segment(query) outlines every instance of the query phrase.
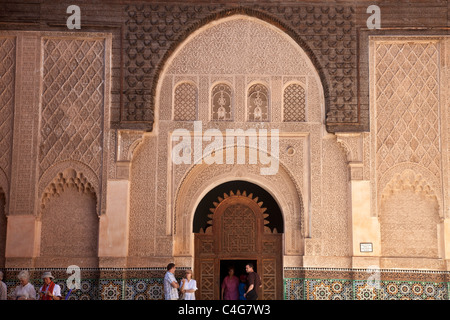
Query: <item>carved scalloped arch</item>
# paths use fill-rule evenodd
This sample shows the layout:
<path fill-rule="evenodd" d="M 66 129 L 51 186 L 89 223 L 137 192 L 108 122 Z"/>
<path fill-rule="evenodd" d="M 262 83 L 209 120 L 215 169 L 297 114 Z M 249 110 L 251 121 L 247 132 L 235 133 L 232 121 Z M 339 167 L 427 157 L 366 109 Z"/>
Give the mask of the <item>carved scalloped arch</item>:
<path fill-rule="evenodd" d="M 303 248 L 302 244 L 307 226 L 303 201 L 298 185 L 286 168 L 280 163 L 278 174 L 267 176 L 262 176 L 259 171 L 260 167 L 256 165 L 246 165 L 245 168 L 239 165 L 223 164 L 219 165 L 195 164 L 185 171 L 185 175 L 180 181 L 175 192 L 173 200 L 173 211 L 172 224 L 175 241 L 174 252 L 178 255 L 191 254 L 193 249 L 190 238 L 193 237 L 192 229 L 192 223 L 196 207 L 203 197 L 211 190 L 222 183 L 234 180 L 244 180 L 259 185 L 270 193 L 281 209 L 285 227 L 284 234 L 286 254 L 303 254 Z"/>
<path fill-rule="evenodd" d="M 414 169 L 408 167 L 402 168 L 404 166 L 396 166 L 386 173 L 381 180 L 380 190 L 382 190 L 379 198 L 380 206 L 383 199 L 403 190 L 409 190 L 426 197 L 435 199 L 438 207 L 437 209 L 439 213 L 440 218 L 444 219 L 441 203 L 440 188 L 435 188 L 438 186 L 431 172 L 427 172 L 428 169 L 418 166 L 414 166 Z M 389 176 L 390 180 L 386 180 Z"/>
<path fill-rule="evenodd" d="M 196 23 L 179 36 L 173 43 L 162 58 L 157 68 L 155 77 L 153 79 L 152 92 L 152 96 L 155 97 L 154 105 L 158 107 L 158 92 L 163 81 L 164 74 L 171 63 L 171 59 L 176 56 L 177 52 L 197 34 L 206 27 L 218 24 L 224 19 L 237 18 L 245 18 L 256 19 L 261 22 L 266 23 L 286 34 L 294 42 L 299 46 L 311 62 L 320 79 L 320 83 L 322 87 L 324 99 L 324 104 L 325 114 L 329 113 L 330 103 L 330 97 L 329 80 L 324 70 L 315 53 L 300 35 L 295 30 L 272 15 L 261 11 L 239 6 L 239 7 L 228 9 L 212 14 Z M 155 109 L 154 113 L 155 115 L 160 111 Z"/>
<path fill-rule="evenodd" d="M 179 200 L 183 191 L 183 187 L 190 178 L 190 177 L 195 176 L 201 172 L 198 171 L 204 171 L 202 170 L 204 158 L 209 157 L 212 153 L 205 153 L 203 157 L 197 162 L 192 164 L 185 172 L 181 180 L 176 186 L 174 197 L 174 211 L 177 212 L 177 207 L 180 205 Z M 279 164 L 279 168 L 281 168 L 283 173 L 289 177 L 290 182 L 294 185 L 296 193 L 296 197 L 298 198 L 301 208 L 301 218 L 304 222 L 305 215 L 301 189 L 293 174 L 290 171 L 282 162 L 280 159 L 277 159 Z M 225 155 L 227 148 L 236 148 L 236 145 L 225 145 L 222 149 Z M 261 150 L 257 148 L 253 148 L 250 146 L 246 146 L 247 149 L 251 148 L 257 151 L 255 152 L 260 152 Z M 176 233 L 176 215 L 173 224 L 173 228 Z M 270 153 L 266 152 L 266 156 L 272 157 Z M 236 149 L 235 152 L 236 155 Z"/>
<path fill-rule="evenodd" d="M 246 189 L 242 192 L 238 189 L 235 194 L 231 189 L 229 193 L 224 193 L 222 197 L 217 198 L 218 202 L 214 201 L 213 203 L 214 207 L 209 209 L 212 214 L 208 214 L 209 219 L 207 222 L 210 226 L 206 227 L 206 231 L 201 229 L 200 233 L 211 233 L 212 229 L 213 228 L 209 227 L 214 224 L 214 219 L 216 218 L 214 214 L 218 206 L 224 201 L 229 198 L 236 197 L 246 197 L 251 200 L 255 202 L 260 208 L 260 213 L 264 219 L 264 233 L 272 233 L 271 229 L 265 226 L 270 222 L 266 219 L 269 217 L 269 213 L 266 212 L 267 208 L 263 207 L 263 201 L 258 201 L 259 199 L 256 195 L 254 198 L 253 193 L 247 194 Z M 275 228 L 273 233 L 277 233 L 277 229 Z"/>
<path fill-rule="evenodd" d="M 96 210 L 98 215 L 100 215 L 99 201 L 100 187 L 100 183 L 98 178 L 94 171 L 90 167 L 83 163 L 76 161 L 62 161 L 47 169 L 41 177 L 38 187 L 39 210 L 38 215 L 40 216 L 47 202 L 52 196 L 60 194 L 66 188 L 70 186 L 74 186 L 81 192 L 88 192 L 93 193 L 96 198 Z"/>

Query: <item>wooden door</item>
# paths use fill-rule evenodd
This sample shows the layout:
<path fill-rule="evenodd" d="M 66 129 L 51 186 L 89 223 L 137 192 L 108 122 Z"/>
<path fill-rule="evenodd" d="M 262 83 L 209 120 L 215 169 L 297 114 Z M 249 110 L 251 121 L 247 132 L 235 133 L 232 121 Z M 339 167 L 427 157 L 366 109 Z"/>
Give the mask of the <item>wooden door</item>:
<path fill-rule="evenodd" d="M 215 300 L 220 299 L 220 260 L 232 259 L 249 260 L 256 260 L 263 285 L 260 295 L 261 300 L 282 298 L 281 250 L 282 246 L 281 234 L 273 233 L 266 227 L 268 214 L 262 206 L 263 202 L 258 202 L 258 198 L 244 192 L 240 194 L 239 190 L 235 195 L 232 191 L 230 193 L 218 198 L 219 202 L 214 202 L 214 208 L 211 208 L 210 220 L 208 224 L 212 225 L 202 232 L 195 234 L 195 272 L 199 288 L 196 299 Z"/>

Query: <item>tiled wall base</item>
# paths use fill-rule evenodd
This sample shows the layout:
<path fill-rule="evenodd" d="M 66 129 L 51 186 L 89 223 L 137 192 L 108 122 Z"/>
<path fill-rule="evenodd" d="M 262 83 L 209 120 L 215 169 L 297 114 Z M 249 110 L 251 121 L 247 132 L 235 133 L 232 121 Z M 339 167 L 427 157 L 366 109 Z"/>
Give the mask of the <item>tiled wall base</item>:
<path fill-rule="evenodd" d="M 284 300 L 403 300 L 449 300 L 450 272 L 402 270 L 379 270 L 375 273 L 364 270 L 338 269 L 291 268 L 285 269 L 284 288 Z"/>
<path fill-rule="evenodd" d="M 285 277 L 283 282 L 284 300 L 389 300 L 393 299 L 424 300 L 428 299 L 443 300 L 449 300 L 450 272 L 381 271 L 380 278 L 368 279 L 369 275 L 363 271 L 353 270 L 308 270 L 299 268 L 284 270 Z M 153 268 L 151 269 L 129 269 L 125 270 L 111 269 L 106 270 L 92 269 L 81 270 L 81 286 L 79 290 L 75 290 L 66 298 L 73 300 L 164 300 L 163 279 L 165 272 L 165 268 Z M 68 294 L 67 280 L 70 275 L 65 270 L 57 269 L 35 269 L 29 270 L 31 275 L 30 281 L 35 287 L 37 293 L 43 282 L 41 276 L 44 271 L 51 271 L 55 278 L 55 282 L 61 286 L 63 297 Z M 19 283 L 17 276 L 20 269 L 4 270 L 5 275 L 4 280 L 8 288 L 8 294 L 12 293 L 14 289 Z M 179 268 L 175 276 L 180 280 L 183 273 L 183 268 Z"/>
<path fill-rule="evenodd" d="M 323 279 L 302 279 L 284 278 L 284 299 L 287 300 L 400 300 L 448 300 L 448 283 L 401 281 L 387 281 L 371 282 L 359 280 Z"/>
<path fill-rule="evenodd" d="M 92 279 L 82 279 L 80 289 L 72 291 L 70 295 L 66 298 L 69 300 L 159 300 L 163 299 L 163 278 L 157 278 L 155 279 L 127 279 L 123 280 L 119 279 L 98 280 Z M 55 279 L 55 283 L 61 286 L 62 294 L 65 298 L 69 291 L 66 284 L 66 279 Z M 8 293 L 9 295 L 20 282 L 14 280 L 12 281 L 6 281 L 8 288 Z M 37 293 L 42 284 L 42 280 L 33 280 L 30 282 L 34 285 Z"/>

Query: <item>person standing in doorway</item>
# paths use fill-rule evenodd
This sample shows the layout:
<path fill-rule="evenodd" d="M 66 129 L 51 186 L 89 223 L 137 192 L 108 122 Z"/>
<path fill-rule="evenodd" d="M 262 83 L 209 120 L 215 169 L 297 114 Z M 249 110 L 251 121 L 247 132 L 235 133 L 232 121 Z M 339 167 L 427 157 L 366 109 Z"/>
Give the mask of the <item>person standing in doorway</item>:
<path fill-rule="evenodd" d="M 252 263 L 248 263 L 246 266 L 246 272 L 248 273 L 247 280 L 247 290 L 244 296 L 247 300 L 257 300 L 258 296 L 259 288 L 262 286 L 260 276 L 254 271 L 254 267 Z"/>
<path fill-rule="evenodd" d="M 237 276 L 235 276 L 235 271 L 234 267 L 230 266 L 228 269 L 228 276 L 225 277 L 222 283 L 222 285 L 221 296 L 222 300 L 238 300 L 239 298 L 239 280 Z"/>
<path fill-rule="evenodd" d="M 164 278 L 164 288 L 165 300 L 178 300 L 179 298 L 178 291 L 179 285 L 176 280 L 175 276 L 174 276 L 176 268 L 174 263 L 169 263 L 167 267 L 167 271 Z"/>

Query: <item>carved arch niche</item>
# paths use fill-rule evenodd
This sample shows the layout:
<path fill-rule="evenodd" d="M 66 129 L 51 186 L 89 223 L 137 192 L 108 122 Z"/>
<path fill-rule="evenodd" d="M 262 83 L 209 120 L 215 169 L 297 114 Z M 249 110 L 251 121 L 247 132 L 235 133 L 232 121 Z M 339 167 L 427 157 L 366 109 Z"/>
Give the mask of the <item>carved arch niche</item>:
<path fill-rule="evenodd" d="M 60 172 L 56 176 L 47 186 L 42 195 L 38 217 L 37 218 L 41 229 L 37 265 L 42 264 L 43 267 L 62 267 L 72 263 L 84 267 L 98 267 L 98 242 L 99 220 L 97 213 L 97 202 L 98 197 L 94 187 L 84 174 L 72 168 L 67 168 Z"/>
<path fill-rule="evenodd" d="M 259 186 L 271 194 L 276 201 L 282 212 L 284 231 L 282 254 L 286 256 L 294 256 L 298 257 L 304 255 L 304 236 L 308 218 L 304 212 L 302 197 L 292 177 L 285 167 L 281 163 L 277 175 L 267 176 L 261 176 L 259 165 L 247 165 L 244 170 L 240 165 L 234 165 L 200 164 L 193 166 L 180 183 L 174 199 L 175 206 L 173 214 L 174 246 L 174 256 L 186 257 L 194 255 L 193 233 L 192 224 L 197 206 L 208 192 L 222 183 L 235 180 L 243 180 Z"/>
<path fill-rule="evenodd" d="M 228 84 L 224 82 L 221 82 L 214 85 L 211 91 L 211 120 L 216 121 L 225 121 L 233 119 L 233 92 L 232 87 Z"/>
<path fill-rule="evenodd" d="M 395 174 L 383 190 L 381 197 L 381 211 L 380 218 L 381 244 L 382 256 L 389 257 L 432 258 L 442 258 L 442 250 L 441 245 L 443 237 L 442 230 L 443 217 L 439 213 L 439 202 L 433 189 L 423 176 L 410 169 L 406 169 L 400 173 Z"/>

